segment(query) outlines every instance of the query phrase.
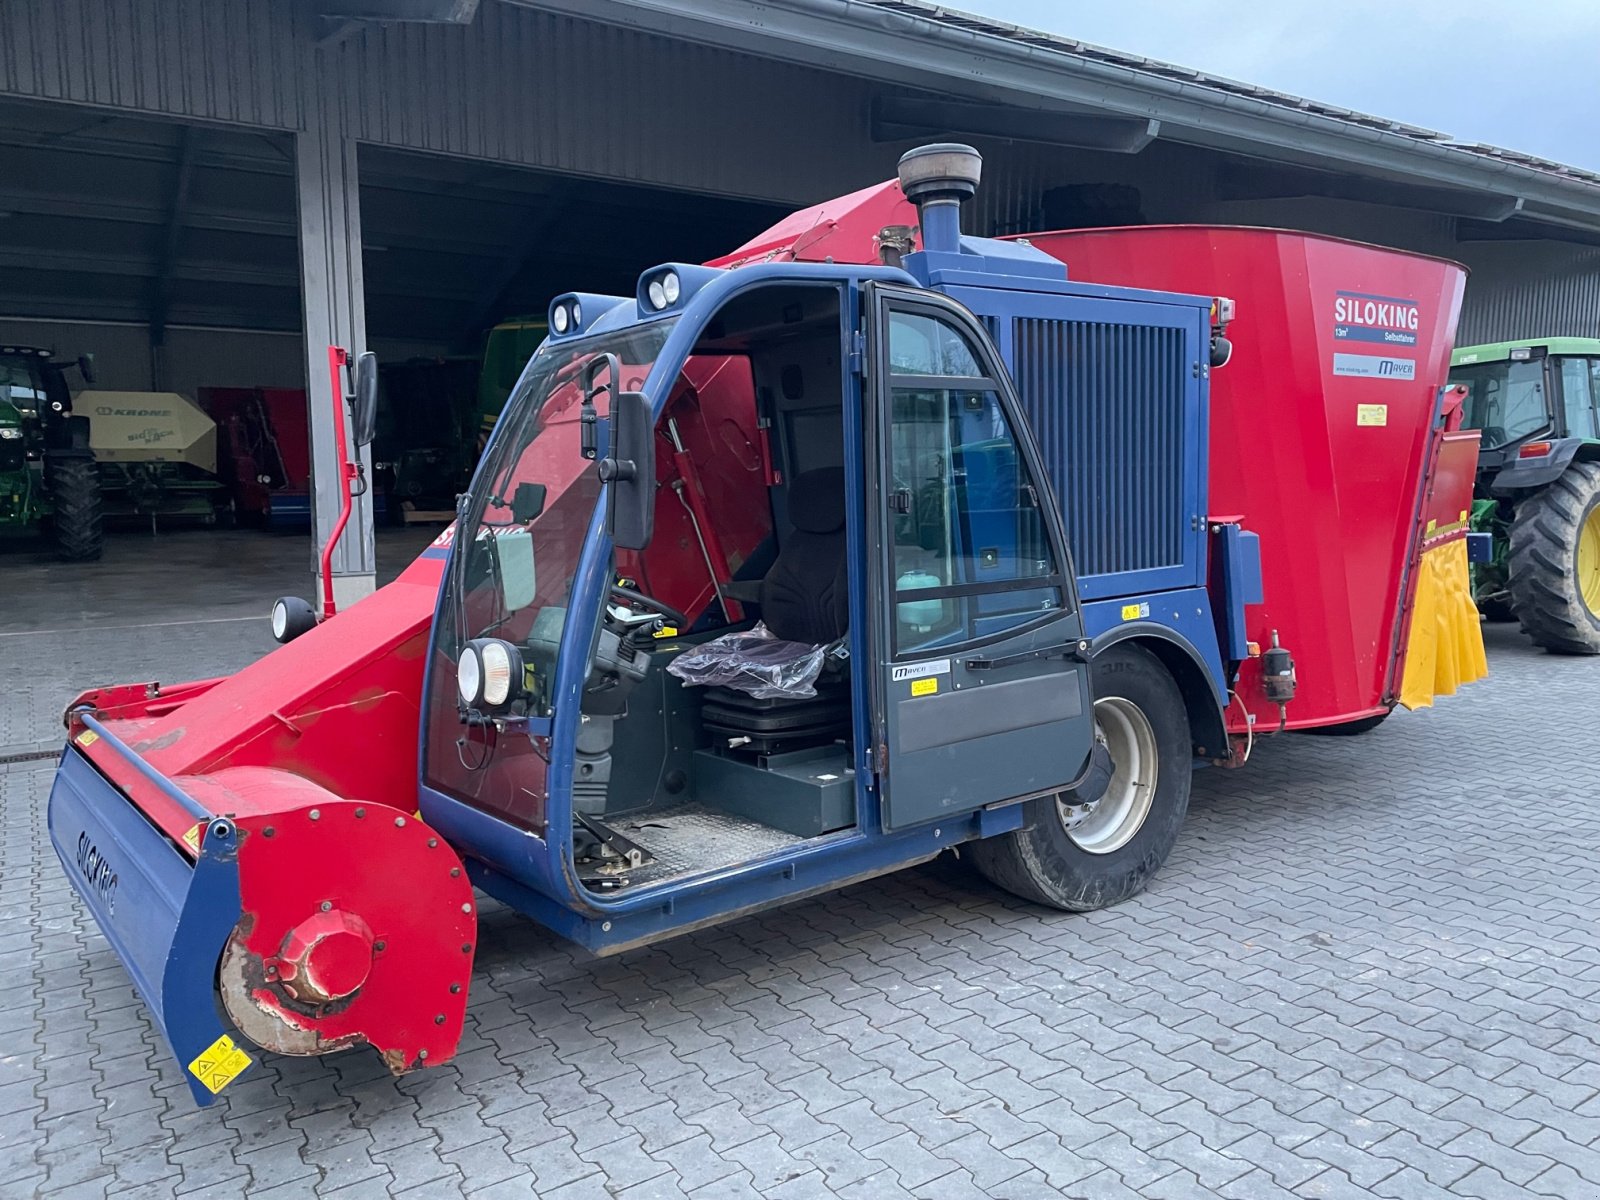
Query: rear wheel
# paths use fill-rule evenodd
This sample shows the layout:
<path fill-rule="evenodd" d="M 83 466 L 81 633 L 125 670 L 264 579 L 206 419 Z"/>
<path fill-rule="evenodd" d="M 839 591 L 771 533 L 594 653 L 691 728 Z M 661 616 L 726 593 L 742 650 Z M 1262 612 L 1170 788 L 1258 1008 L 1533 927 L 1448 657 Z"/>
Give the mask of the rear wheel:
<path fill-rule="evenodd" d="M 964 851 L 978 870 L 993 882 L 1021 897 L 1069 911 L 1089 911 L 1117 903 L 1141 892 L 1169 854 L 1186 815 L 1192 780 L 1192 745 L 1186 709 L 1178 688 L 1159 660 L 1145 650 L 1132 646 L 1113 649 L 1095 657 L 1092 668 L 1097 733 L 1109 752 L 1115 769 L 1103 797 L 1092 804 L 1072 804 L 1069 799 L 1048 797 L 1028 802 L 1024 829 L 968 845 Z"/>
<path fill-rule="evenodd" d="M 86 561 L 100 559 L 102 551 L 102 505 L 99 477 L 95 461 L 88 457 L 61 457 L 49 459 L 47 464 L 48 486 L 54 511 L 53 522 L 54 537 L 59 557 L 68 561 Z"/>
<path fill-rule="evenodd" d="M 1520 502 L 1511 528 L 1510 587 L 1512 606 L 1525 631 L 1536 644 L 1558 653 L 1600 655 L 1600 463 L 1584 462 L 1571 465 L 1564 474 L 1541 492 Z"/>

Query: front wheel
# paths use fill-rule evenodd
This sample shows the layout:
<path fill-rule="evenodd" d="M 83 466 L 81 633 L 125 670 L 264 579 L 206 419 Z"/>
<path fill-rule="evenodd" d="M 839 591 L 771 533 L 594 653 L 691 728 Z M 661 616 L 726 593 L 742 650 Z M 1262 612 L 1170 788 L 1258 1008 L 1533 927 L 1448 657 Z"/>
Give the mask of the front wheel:
<path fill-rule="evenodd" d="M 54 509 L 53 526 L 58 556 L 65 561 L 91 561 L 102 556 L 102 498 L 97 466 L 92 457 L 52 457 L 46 459 L 46 477 Z"/>
<path fill-rule="evenodd" d="M 978 870 L 995 884 L 1024 898 L 1069 911 L 1092 911 L 1138 895 L 1166 860 L 1186 815 L 1192 783 L 1192 743 L 1185 705 L 1174 680 L 1156 657 L 1141 648 L 1125 645 L 1098 655 L 1091 666 L 1097 737 L 1103 740 L 1115 768 L 1104 795 L 1091 805 L 1077 804 L 1055 796 L 1028 802 L 1024 829 L 971 844 L 965 851 Z"/>

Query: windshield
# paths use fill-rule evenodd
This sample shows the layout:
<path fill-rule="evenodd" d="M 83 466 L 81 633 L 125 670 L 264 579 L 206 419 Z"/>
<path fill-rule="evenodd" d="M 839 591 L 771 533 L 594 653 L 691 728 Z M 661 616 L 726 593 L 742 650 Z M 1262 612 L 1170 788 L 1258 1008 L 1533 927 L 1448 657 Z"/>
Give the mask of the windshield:
<path fill-rule="evenodd" d="M 1484 449 L 1494 449 L 1513 444 L 1545 428 L 1550 422 L 1544 380 L 1544 361 L 1505 361 L 1453 368 L 1450 375 L 1450 383 L 1464 385 L 1469 389 L 1464 409 L 1464 426 L 1482 430 L 1481 444 Z"/>
<path fill-rule="evenodd" d="M 456 662 L 465 641 L 490 636 L 511 641 L 522 648 L 530 696 L 526 716 L 541 717 L 551 714 L 557 650 L 565 623 L 571 585 L 601 489 L 595 462 L 581 457 L 581 370 L 599 353 L 617 355 L 624 389 L 639 391 L 677 319 L 669 318 L 601 337 L 565 344 L 544 344 L 507 404 L 495 440 L 475 476 L 466 509 L 456 528 L 452 559 L 437 616 L 428 715 L 428 782 L 530 827 L 542 819 L 543 796 L 530 792 L 525 772 L 514 780 L 503 767 L 527 754 L 528 738 L 500 739 L 480 723 L 467 725 L 457 699 Z M 609 397 L 603 393 L 595 399 L 602 419 L 609 412 Z"/>
<path fill-rule="evenodd" d="M 32 363 L 25 360 L 0 358 L 0 402 L 9 403 L 24 417 L 36 417 L 44 399 Z"/>

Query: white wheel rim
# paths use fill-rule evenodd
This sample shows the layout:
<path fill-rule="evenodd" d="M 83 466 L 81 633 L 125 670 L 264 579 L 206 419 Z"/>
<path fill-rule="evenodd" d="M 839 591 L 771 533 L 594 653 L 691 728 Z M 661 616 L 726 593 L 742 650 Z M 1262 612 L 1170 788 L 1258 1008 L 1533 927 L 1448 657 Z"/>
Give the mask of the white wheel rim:
<path fill-rule="evenodd" d="M 1131 701 L 1121 697 L 1108 697 L 1095 701 L 1096 725 L 1115 767 L 1106 792 L 1090 815 L 1068 829 L 1068 836 L 1081 850 L 1096 854 L 1110 854 L 1127 844 L 1138 832 L 1149 814 L 1159 779 L 1159 756 L 1154 731 L 1146 715 Z"/>

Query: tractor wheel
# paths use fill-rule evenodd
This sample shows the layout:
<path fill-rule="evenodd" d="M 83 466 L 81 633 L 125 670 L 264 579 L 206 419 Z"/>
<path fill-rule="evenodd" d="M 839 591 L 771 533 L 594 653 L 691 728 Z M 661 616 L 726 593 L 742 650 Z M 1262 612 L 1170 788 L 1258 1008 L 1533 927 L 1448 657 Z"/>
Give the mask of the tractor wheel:
<path fill-rule="evenodd" d="M 68 561 L 97 561 L 102 555 L 102 500 L 97 466 L 93 459 L 86 457 L 51 458 L 47 463 L 48 489 L 54 509 L 53 532 L 59 557 Z"/>
<path fill-rule="evenodd" d="M 1105 794 L 1087 813 L 1051 796 L 1027 802 L 1024 829 L 963 846 L 963 854 L 993 883 L 1023 898 L 1068 911 L 1090 911 L 1112 905 L 1140 893 L 1167 858 L 1186 815 L 1191 790 L 1193 749 L 1185 704 L 1173 679 L 1155 657 L 1137 646 L 1113 649 L 1095 658 L 1092 668 L 1097 734 L 1103 738 L 1115 768 Z"/>
<path fill-rule="evenodd" d="M 1512 606 L 1525 632 L 1536 644 L 1556 653 L 1600 655 L 1600 463 L 1582 462 L 1572 464 L 1562 476 L 1533 497 L 1520 501 L 1511 530 L 1509 569 Z"/>

